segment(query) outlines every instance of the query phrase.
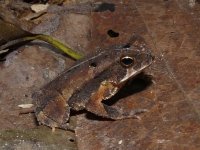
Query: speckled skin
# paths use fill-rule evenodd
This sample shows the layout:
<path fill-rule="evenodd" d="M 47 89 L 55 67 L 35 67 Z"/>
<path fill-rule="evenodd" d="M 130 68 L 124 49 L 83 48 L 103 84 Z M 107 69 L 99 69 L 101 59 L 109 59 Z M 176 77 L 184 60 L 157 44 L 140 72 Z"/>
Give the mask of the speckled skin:
<path fill-rule="evenodd" d="M 143 39 L 139 35 L 134 35 L 130 43 L 124 46 L 117 48 L 111 48 L 94 54 L 84 59 L 79 61 L 73 66 L 62 73 L 55 79 L 33 94 L 34 103 L 36 107 L 35 112 L 37 119 L 40 123 L 51 127 L 52 128 L 58 127 L 59 128 L 68 129 L 68 120 L 70 116 L 70 109 L 76 110 L 80 110 L 85 109 L 90 112 L 103 117 L 114 119 L 121 119 L 126 118 L 133 117 L 136 113 L 144 110 L 140 109 L 131 111 L 130 114 L 125 114 L 121 111 L 111 106 L 106 105 L 101 102 L 102 100 L 106 100 L 116 94 L 119 89 L 123 86 L 126 81 L 133 77 L 151 64 L 153 60 L 150 50 L 146 45 Z M 121 60 L 125 58 L 131 58 L 131 62 L 124 62 Z M 132 63 L 127 66 L 124 66 L 124 63 Z"/>

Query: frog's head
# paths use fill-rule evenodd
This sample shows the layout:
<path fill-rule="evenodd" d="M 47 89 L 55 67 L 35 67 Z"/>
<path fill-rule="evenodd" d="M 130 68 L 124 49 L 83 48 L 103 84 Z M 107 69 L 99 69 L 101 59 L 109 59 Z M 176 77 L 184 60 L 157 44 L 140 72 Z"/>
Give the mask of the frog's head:
<path fill-rule="evenodd" d="M 134 38 L 132 42 L 125 45 L 125 46 L 111 50 L 109 51 L 114 54 L 109 54 L 110 58 L 109 59 L 112 63 L 109 68 L 104 72 L 104 76 L 106 76 L 105 80 L 103 80 L 112 84 L 108 84 L 109 86 L 108 90 L 109 89 L 106 93 L 103 99 L 107 99 L 111 97 L 116 94 L 119 89 L 130 79 L 131 79 L 140 73 L 152 63 L 154 59 L 154 57 L 152 56 L 150 48 L 148 48 L 144 40 L 139 36 L 135 37 L 134 35 Z"/>
<path fill-rule="evenodd" d="M 120 83 L 123 82 L 124 82 L 140 73 L 142 71 L 146 68 L 153 62 L 154 58 L 149 50 L 145 48 L 145 45 L 141 46 L 141 49 L 139 49 L 136 47 L 132 47 L 124 49 L 121 50 L 121 55 L 119 59 L 119 62 L 121 66 L 121 71 L 122 69 L 125 73 L 126 72 L 122 78 L 121 76 Z"/>
<path fill-rule="evenodd" d="M 123 83 L 125 82 L 131 78 L 135 76 L 141 72 L 150 65 L 154 60 L 154 55 L 153 57 L 150 48 L 148 48 L 144 40 L 144 39 L 139 36 L 134 36 L 134 38 L 132 41 L 121 48 L 116 49 L 113 51 L 115 54 L 110 56 L 117 56 L 116 58 L 115 65 L 113 65 L 112 70 L 111 69 L 113 76 L 110 78 L 114 83 L 119 84 Z"/>

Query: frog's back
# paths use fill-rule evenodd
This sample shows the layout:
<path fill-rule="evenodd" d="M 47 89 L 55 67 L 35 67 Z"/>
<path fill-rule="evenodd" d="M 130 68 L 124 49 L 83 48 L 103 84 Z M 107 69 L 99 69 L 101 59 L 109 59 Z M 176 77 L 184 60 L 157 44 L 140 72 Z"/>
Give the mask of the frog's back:
<path fill-rule="evenodd" d="M 80 90 L 82 89 L 84 85 L 86 85 L 89 81 L 102 72 L 102 70 L 111 66 L 115 58 L 111 57 L 110 56 L 109 52 L 104 51 L 79 61 L 73 66 L 68 69 L 67 69 L 60 74 L 60 75 L 50 82 L 42 87 L 41 89 L 33 93 L 32 97 L 33 99 L 33 103 L 37 106 L 35 107 L 39 107 L 42 109 L 47 105 L 49 101 L 57 100 L 56 99 L 57 96 L 58 98 L 60 94 L 66 101 L 67 101 L 75 91 Z"/>

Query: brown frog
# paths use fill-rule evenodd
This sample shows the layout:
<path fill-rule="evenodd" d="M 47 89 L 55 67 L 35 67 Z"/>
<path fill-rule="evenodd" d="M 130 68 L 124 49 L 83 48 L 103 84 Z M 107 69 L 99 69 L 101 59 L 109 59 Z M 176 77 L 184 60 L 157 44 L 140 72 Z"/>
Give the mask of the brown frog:
<path fill-rule="evenodd" d="M 131 78 L 135 76 L 152 63 L 153 59 L 150 49 L 146 45 L 143 39 L 139 35 L 134 35 L 130 43 L 120 47 L 116 48 L 107 49 L 103 51 L 98 52 L 79 61 L 73 66 L 62 73 L 55 79 L 33 94 L 34 103 L 36 107 L 35 112 L 37 119 L 40 123 L 48 126 L 54 129 L 56 128 L 69 129 L 68 121 L 70 116 L 70 109 L 78 111 L 85 109 L 90 112 L 99 116 L 107 118 L 116 119 L 120 119 L 134 117 L 137 113 L 144 112 L 146 109 L 139 109 L 133 110 L 129 113 L 125 113 L 121 110 L 111 106 L 102 103 L 103 100 L 107 100 L 117 93 L 124 84 Z"/>

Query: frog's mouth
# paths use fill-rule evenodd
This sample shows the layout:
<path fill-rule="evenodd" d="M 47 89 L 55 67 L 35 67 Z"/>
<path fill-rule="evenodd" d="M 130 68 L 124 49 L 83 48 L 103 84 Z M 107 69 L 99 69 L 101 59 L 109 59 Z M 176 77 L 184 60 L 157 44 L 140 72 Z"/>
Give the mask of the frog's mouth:
<path fill-rule="evenodd" d="M 140 70 L 134 70 L 136 69 L 132 68 L 127 69 L 127 71 L 126 75 L 122 80 L 121 78 L 120 84 L 122 84 L 126 82 L 126 81 L 140 73 L 152 63 L 149 64 L 144 66 L 139 69 Z"/>

